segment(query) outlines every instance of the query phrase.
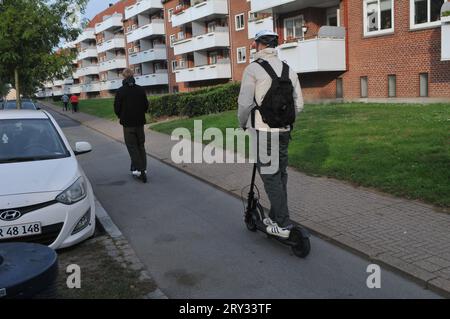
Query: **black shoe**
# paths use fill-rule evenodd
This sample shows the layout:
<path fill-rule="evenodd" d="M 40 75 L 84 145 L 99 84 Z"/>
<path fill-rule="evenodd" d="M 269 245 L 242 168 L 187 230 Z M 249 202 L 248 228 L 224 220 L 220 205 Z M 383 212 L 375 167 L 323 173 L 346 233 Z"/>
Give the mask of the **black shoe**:
<path fill-rule="evenodd" d="M 141 171 L 141 175 L 140 177 L 143 183 L 147 183 L 147 175 L 145 171 Z"/>

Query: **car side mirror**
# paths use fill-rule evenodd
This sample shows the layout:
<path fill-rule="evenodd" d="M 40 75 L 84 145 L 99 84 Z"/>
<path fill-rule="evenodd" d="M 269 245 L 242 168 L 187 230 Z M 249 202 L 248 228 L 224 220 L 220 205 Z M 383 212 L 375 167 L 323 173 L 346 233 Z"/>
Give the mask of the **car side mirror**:
<path fill-rule="evenodd" d="M 86 142 L 77 142 L 75 145 L 74 153 L 76 156 L 87 153 L 92 151 L 92 147 L 90 143 Z"/>

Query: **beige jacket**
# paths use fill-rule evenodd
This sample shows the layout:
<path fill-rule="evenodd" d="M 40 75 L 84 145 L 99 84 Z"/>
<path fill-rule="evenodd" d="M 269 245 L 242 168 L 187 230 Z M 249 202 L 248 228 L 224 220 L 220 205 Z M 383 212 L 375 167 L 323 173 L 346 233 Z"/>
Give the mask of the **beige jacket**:
<path fill-rule="evenodd" d="M 251 63 L 245 70 L 243 75 L 238 103 L 239 104 L 238 115 L 240 127 L 244 128 L 248 128 L 252 127 L 250 113 L 255 106 L 255 98 L 258 105 L 261 105 L 265 95 L 271 87 L 272 79 L 262 67 L 256 63 Z M 260 58 L 268 61 L 278 76 L 281 76 L 282 70 L 282 62 L 277 56 L 276 49 L 271 48 L 267 48 L 255 54 L 255 60 Z M 302 111 L 304 104 L 298 75 L 291 69 L 290 76 L 294 89 L 293 95 L 297 114 Z M 268 131 L 272 132 L 279 131 L 289 131 L 289 128 L 283 129 L 271 128 L 263 122 L 260 113 L 256 109 L 255 114 L 255 129 L 263 131 Z"/>

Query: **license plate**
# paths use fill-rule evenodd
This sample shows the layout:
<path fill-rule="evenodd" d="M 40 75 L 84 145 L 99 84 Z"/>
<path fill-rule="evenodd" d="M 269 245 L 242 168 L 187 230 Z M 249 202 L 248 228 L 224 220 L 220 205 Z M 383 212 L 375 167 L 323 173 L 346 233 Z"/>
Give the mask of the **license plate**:
<path fill-rule="evenodd" d="M 0 240 L 3 239 L 8 239 L 28 236 L 41 234 L 42 232 L 41 224 L 38 222 L 34 222 L 36 223 L 31 223 L 16 225 L 4 226 L 0 226 Z"/>

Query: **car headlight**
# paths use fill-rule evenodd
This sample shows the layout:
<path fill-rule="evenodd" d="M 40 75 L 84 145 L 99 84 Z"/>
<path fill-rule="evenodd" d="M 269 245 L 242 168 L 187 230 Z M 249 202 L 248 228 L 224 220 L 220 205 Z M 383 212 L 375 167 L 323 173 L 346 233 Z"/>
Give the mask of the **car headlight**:
<path fill-rule="evenodd" d="M 79 177 L 73 184 L 55 198 L 57 201 L 64 204 L 69 205 L 73 204 L 85 198 L 87 193 L 86 188 L 86 183 L 83 177 Z"/>

